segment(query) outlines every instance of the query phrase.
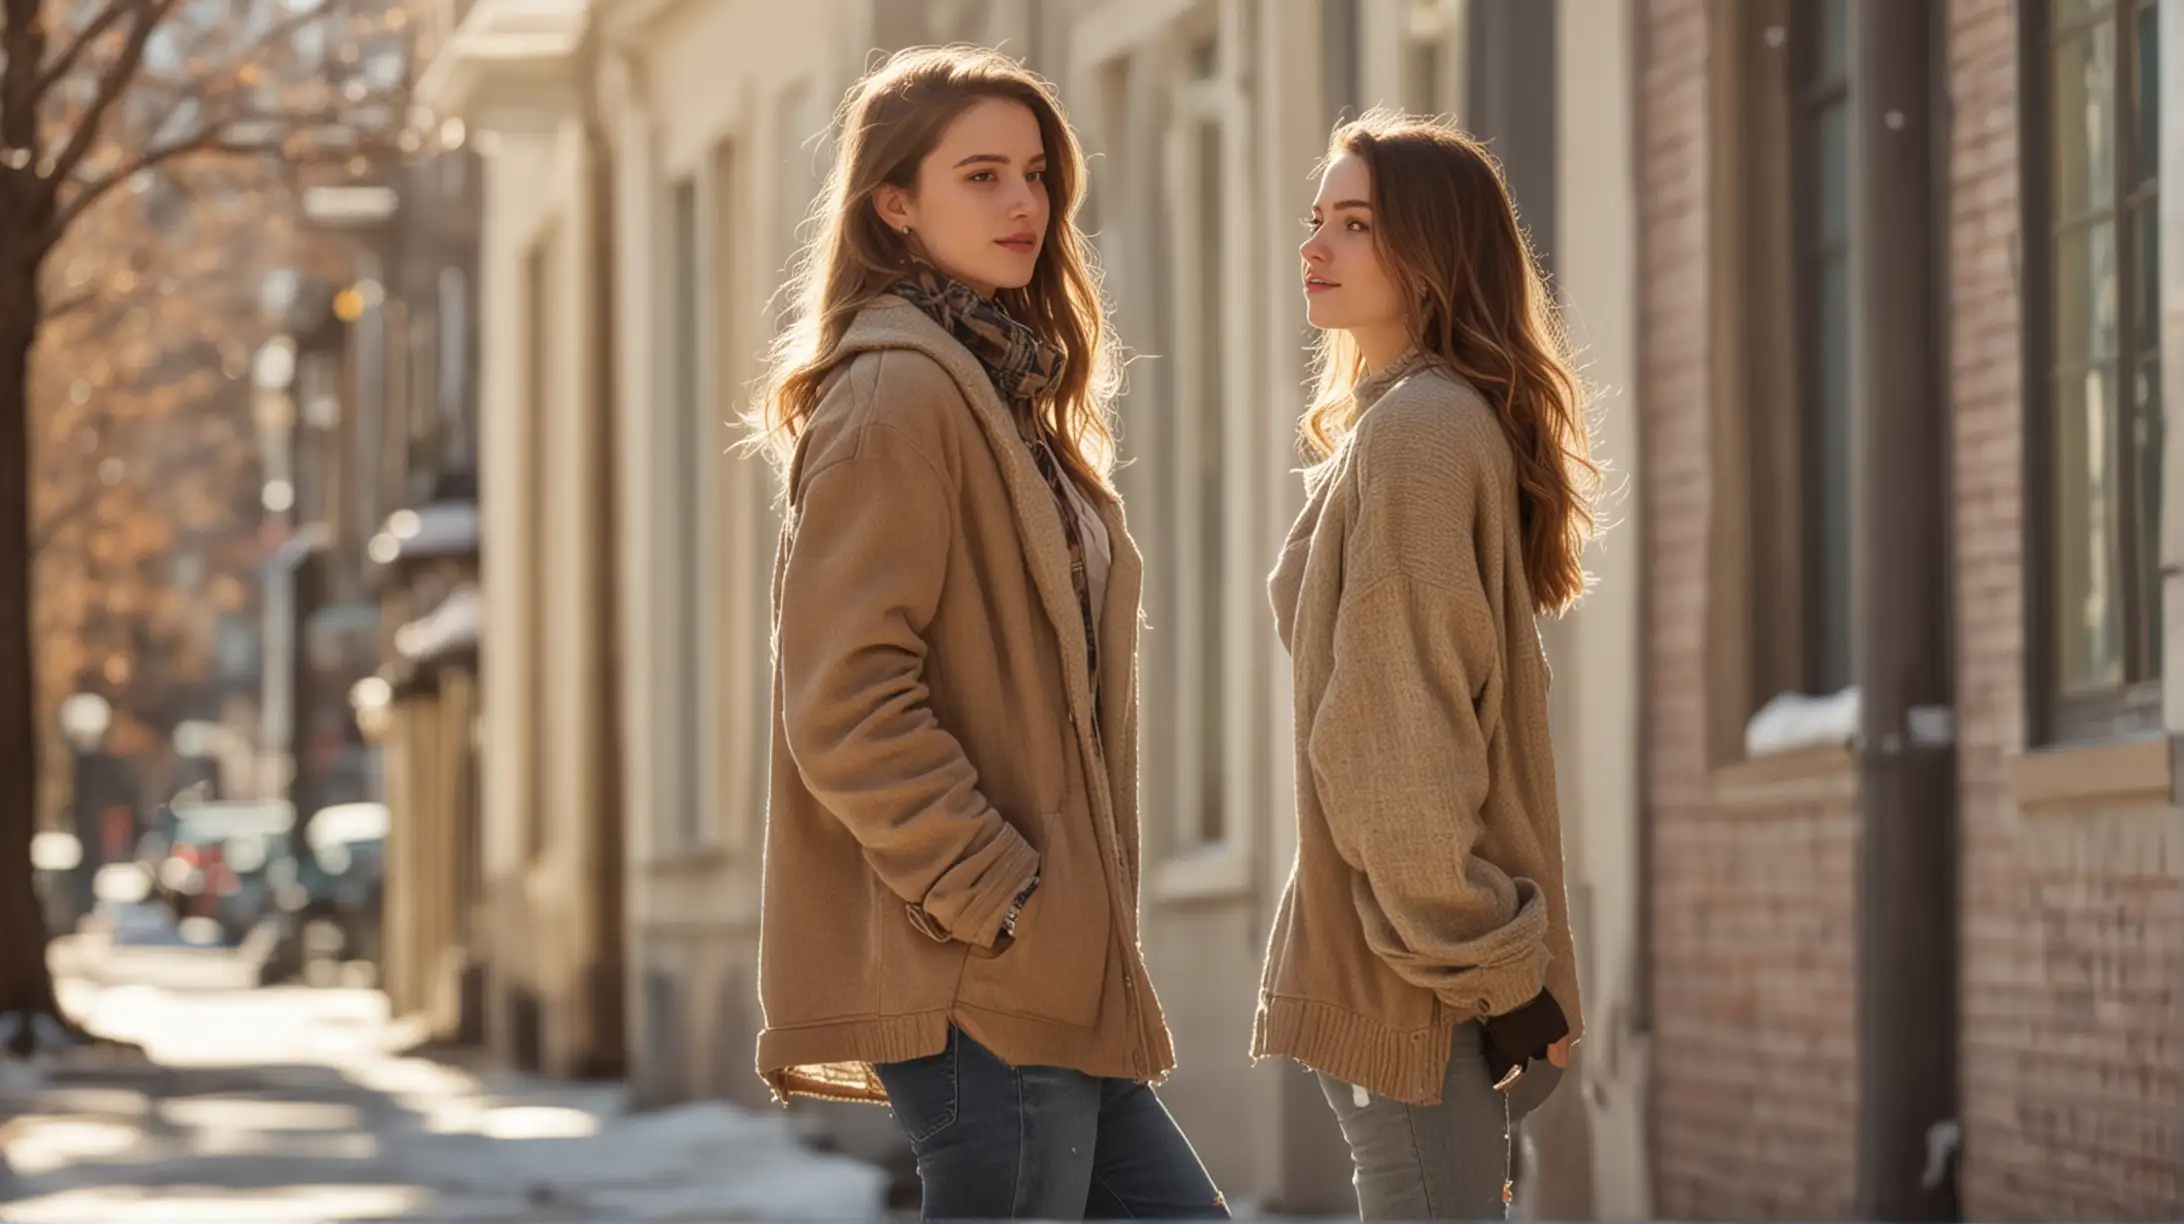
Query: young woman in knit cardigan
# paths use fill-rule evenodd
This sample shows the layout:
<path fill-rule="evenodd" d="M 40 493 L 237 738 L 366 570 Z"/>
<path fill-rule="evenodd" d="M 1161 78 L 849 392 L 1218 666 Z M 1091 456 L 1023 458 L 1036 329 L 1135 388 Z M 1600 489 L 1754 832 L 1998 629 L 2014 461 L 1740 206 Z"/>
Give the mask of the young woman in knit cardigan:
<path fill-rule="evenodd" d="M 1593 525 L 1588 498 L 1596 482 L 1578 388 L 1549 296 L 1493 160 L 1472 138 L 1427 121 L 1378 111 L 1336 130 L 1300 255 L 1309 319 L 1320 331 L 1317 394 L 1303 421 L 1309 496 L 1269 583 L 1277 627 L 1294 667 L 1299 851 L 1269 944 L 1253 1053 L 1293 1058 L 1316 1071 L 1350 1146 L 1364 1218 L 1500 1218 L 1506 1206 L 1511 1120 L 1545 1096 L 1578 1033 L 1580 1018 L 1548 728 L 1549 673 L 1533 618 L 1571 605 L 1586 586 L 1579 552 Z"/>
<path fill-rule="evenodd" d="M 1138 949 L 1135 662 L 1142 568 L 1110 480 L 1108 345 L 1085 238 L 1075 226 L 1085 163 L 1047 85 L 995 52 L 951 48 L 903 52 L 854 85 L 841 112 L 836 158 L 803 260 L 796 320 L 776 354 L 758 429 L 784 467 L 787 510 L 775 573 L 775 714 L 763 881 L 758 1068 L 776 1092 L 889 1103 L 919 1163 L 925 1218 L 1225 1217 L 1220 1195 L 1150 1086 L 1173 1065 L 1167 1030 Z"/>

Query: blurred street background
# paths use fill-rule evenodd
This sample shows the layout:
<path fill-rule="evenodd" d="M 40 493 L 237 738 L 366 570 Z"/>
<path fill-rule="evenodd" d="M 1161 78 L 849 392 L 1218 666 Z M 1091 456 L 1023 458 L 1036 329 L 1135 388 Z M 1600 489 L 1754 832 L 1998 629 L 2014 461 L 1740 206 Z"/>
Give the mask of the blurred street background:
<path fill-rule="evenodd" d="M 1143 669 L 1144 945 L 1182 1060 L 1162 1094 L 1240 1215 L 1351 1215 L 1348 1157 L 1312 1077 L 1246 1057 L 1262 948 L 1293 853 L 1289 684 L 1262 583 L 1302 498 L 1296 443 L 1308 344 L 1295 253 L 1331 125 L 1375 103 L 1397 104 L 1478 132 L 1498 155 L 1582 358 L 1612 495 L 1580 608 L 1547 623 L 1561 803 L 1589 1026 L 1574 1073 L 1525 1135 L 1519 1215 L 1555 1219 L 2159 1219 L 2184 1211 L 2184 666 L 2183 431 L 2166 430 L 2161 375 L 2184 354 L 2184 0 L 502 0 L 0 0 L 0 1218 L 13 1221 L 852 1219 L 915 1211 L 915 1178 L 884 1112 L 810 1102 L 776 1108 L 752 1069 L 776 479 L 735 444 L 846 87 L 885 50 L 950 40 L 1004 47 L 1054 82 L 1092 158 L 1086 214 L 1132 371 L 1119 407 L 1130 523 L 1148 562 Z"/>

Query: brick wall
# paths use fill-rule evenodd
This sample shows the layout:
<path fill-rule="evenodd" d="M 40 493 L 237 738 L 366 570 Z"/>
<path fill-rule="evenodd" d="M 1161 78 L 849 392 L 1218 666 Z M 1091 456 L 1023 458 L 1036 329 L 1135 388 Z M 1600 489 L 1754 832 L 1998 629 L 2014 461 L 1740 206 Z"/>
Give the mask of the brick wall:
<path fill-rule="evenodd" d="M 2019 191 L 2016 12 L 2011 0 L 1950 0 L 1951 359 L 1956 458 L 1962 818 L 1964 1205 L 1968 1218 L 2067 1219 L 2172 1217 L 2178 1212 L 2178 951 L 2184 934 L 2183 841 L 2174 810 L 2019 810 L 2009 786 L 2008 761 L 2024 746 L 2021 296 L 2018 283 Z"/>
<path fill-rule="evenodd" d="M 1657 1217 L 1693 1219 L 1847 1218 L 1851 1207 L 1854 1123 L 1853 875 L 1858 820 L 1847 755 L 1823 756 L 1764 774 L 1711 758 L 1708 685 L 1710 597 L 1745 578 L 1709 554 L 1713 523 L 1740 508 L 1718 504 L 1709 454 L 1716 414 L 1742 408 L 1722 402 L 1709 374 L 1710 340 L 1708 10 L 1706 0 L 1639 0 L 1645 53 L 1641 83 L 1641 393 L 1648 614 L 1646 722 L 1652 841 L 1653 1142 Z"/>

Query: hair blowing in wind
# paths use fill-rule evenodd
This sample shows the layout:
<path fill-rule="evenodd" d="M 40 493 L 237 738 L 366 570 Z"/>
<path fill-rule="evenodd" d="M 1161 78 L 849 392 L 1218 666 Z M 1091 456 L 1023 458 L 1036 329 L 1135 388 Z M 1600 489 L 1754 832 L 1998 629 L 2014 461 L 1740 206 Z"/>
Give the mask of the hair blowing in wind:
<path fill-rule="evenodd" d="M 1495 160 L 1477 140 L 1462 132 L 1399 112 L 1377 109 L 1335 130 L 1328 157 L 1350 152 L 1364 161 L 1373 181 L 1375 250 L 1407 305 L 1409 330 L 1419 347 L 1465 377 L 1494 407 L 1516 459 L 1526 575 L 1536 611 L 1564 611 L 1582 597 L 1588 582 L 1581 553 L 1597 526 L 1593 503 L 1601 485 L 1601 470 L 1592 460 L 1584 399 L 1562 323 Z M 1305 444 L 1319 459 L 1332 455 L 1357 422 L 1351 392 L 1363 375 L 1362 360 L 1347 332 L 1322 331 L 1316 361 L 1316 391 L 1301 426 Z"/>

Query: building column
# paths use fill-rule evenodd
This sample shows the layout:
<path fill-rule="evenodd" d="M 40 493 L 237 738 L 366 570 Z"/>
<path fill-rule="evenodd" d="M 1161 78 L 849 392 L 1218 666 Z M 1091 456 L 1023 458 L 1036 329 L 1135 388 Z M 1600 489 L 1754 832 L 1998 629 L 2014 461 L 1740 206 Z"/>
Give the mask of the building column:
<path fill-rule="evenodd" d="M 1596 458 L 1611 476 L 1600 514 L 1606 531 L 1584 559 L 1598 584 L 1571 615 L 1548 628 L 1558 673 L 1554 696 L 1561 801 L 1567 829 L 1572 916 L 1578 937 L 1588 1027 L 1565 1095 L 1578 1099 L 1589 1123 L 1591 1219 L 1645 1220 L 1654 1214 L 1648 1134 L 1650 1043 L 1646 1015 L 1640 732 L 1641 611 L 1643 570 L 1639 420 L 1631 391 L 1638 383 L 1636 129 L 1629 116 L 1635 93 L 1632 5 L 1588 7 L 1582 20 L 1565 13 L 1557 25 L 1556 282 L 1573 342 L 1600 397 L 1591 404 Z M 1542 1134 L 1544 1172 L 1558 1170 L 1550 1134 Z"/>

